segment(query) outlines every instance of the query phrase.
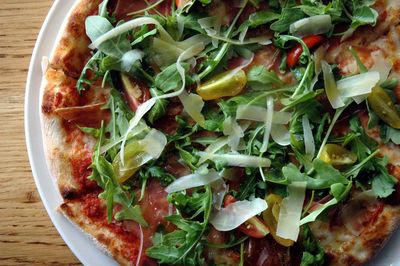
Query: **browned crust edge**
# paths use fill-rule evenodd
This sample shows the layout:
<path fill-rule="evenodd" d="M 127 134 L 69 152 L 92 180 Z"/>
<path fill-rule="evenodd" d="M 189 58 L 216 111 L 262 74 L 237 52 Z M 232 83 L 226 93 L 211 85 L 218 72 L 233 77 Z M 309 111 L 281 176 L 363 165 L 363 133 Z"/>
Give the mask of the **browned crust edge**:
<path fill-rule="evenodd" d="M 400 206 L 385 205 L 382 215 L 380 215 L 373 227 L 367 233 L 366 240 L 364 244 L 369 249 L 370 253 L 368 257 L 363 261 L 360 262 L 360 264 L 364 264 L 370 261 L 379 254 L 393 235 L 400 227 Z M 376 235 L 377 232 L 380 235 Z"/>
<path fill-rule="evenodd" d="M 67 16 L 56 42 L 50 58 L 49 62 L 44 62 L 42 83 L 40 88 L 42 97 L 40 107 L 46 101 L 45 96 L 55 97 L 57 86 L 68 84 L 72 82 L 76 83 L 76 77 L 78 77 L 86 62 L 86 58 L 90 55 L 90 50 L 88 49 L 89 41 L 85 33 L 85 20 L 87 16 L 95 14 L 102 0 L 79 0 L 75 5 Z M 67 133 L 62 125 L 62 119 L 54 113 L 51 108 L 46 111 L 41 109 L 40 115 L 43 141 L 46 161 L 51 174 L 56 180 L 60 193 L 64 199 L 79 189 L 79 184 L 75 181 L 70 161 L 72 149 L 72 144 L 66 144 Z M 61 204 L 58 210 L 84 233 L 90 237 L 102 251 L 114 258 L 121 264 L 126 265 L 131 265 L 116 248 L 122 245 L 122 241 L 118 239 L 117 235 L 108 229 L 99 225 L 93 224 L 83 214 L 80 202 L 67 202 Z"/>
<path fill-rule="evenodd" d="M 50 66 L 54 69 L 60 69 L 64 71 L 66 75 L 75 78 L 79 77 L 88 57 L 90 56 L 91 51 L 88 47 L 90 43 L 90 39 L 86 36 L 85 25 L 85 21 L 88 16 L 96 14 L 98 10 L 98 7 L 102 0 L 81 0 L 76 3 L 62 28 L 62 33 L 59 37 L 56 43 L 56 46 L 50 58 Z"/>
<path fill-rule="evenodd" d="M 128 260 L 121 255 L 120 248 L 124 248 L 124 242 L 120 240 L 117 234 L 116 234 L 106 227 L 93 223 L 86 217 L 82 213 L 83 211 L 81 203 L 76 201 L 69 201 L 62 203 L 58 210 L 71 222 L 76 226 L 95 243 L 97 247 L 108 255 L 114 258 L 119 264 L 124 265 L 134 265 L 134 263 Z"/>

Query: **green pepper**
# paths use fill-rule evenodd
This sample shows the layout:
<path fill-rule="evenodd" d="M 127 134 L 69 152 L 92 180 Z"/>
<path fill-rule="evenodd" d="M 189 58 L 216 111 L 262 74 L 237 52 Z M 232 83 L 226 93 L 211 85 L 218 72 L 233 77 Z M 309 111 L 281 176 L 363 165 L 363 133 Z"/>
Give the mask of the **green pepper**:
<path fill-rule="evenodd" d="M 383 88 L 379 86 L 375 86 L 372 90 L 368 97 L 368 101 L 369 105 L 379 118 L 392 127 L 396 129 L 400 129 L 400 116 L 399 112 L 395 106 L 393 100 Z"/>
<path fill-rule="evenodd" d="M 340 168 L 354 164 L 357 160 L 357 156 L 353 153 L 345 148 L 339 145 L 335 144 L 326 144 L 323 148 L 320 157 L 321 160 L 331 165 L 336 168 Z"/>
<path fill-rule="evenodd" d="M 197 93 L 201 96 L 203 100 L 213 100 L 225 97 L 238 95 L 244 88 L 246 86 L 247 80 L 246 73 L 242 70 L 233 69 L 219 74 L 215 76 L 197 88 Z"/>

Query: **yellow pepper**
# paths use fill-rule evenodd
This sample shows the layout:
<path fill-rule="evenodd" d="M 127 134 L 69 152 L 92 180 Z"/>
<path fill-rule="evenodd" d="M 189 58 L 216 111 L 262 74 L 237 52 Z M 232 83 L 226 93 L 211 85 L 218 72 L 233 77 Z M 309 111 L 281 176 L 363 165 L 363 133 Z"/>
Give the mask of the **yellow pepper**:
<path fill-rule="evenodd" d="M 333 167 L 338 168 L 351 165 L 355 163 L 357 160 L 357 156 L 353 153 L 345 148 L 339 145 L 335 144 L 326 144 L 323 148 L 322 153 L 321 151 L 320 159 L 325 162 L 332 165 Z"/>
<path fill-rule="evenodd" d="M 197 93 L 201 96 L 203 100 L 213 100 L 225 97 L 238 95 L 244 88 L 247 82 L 247 78 L 246 73 L 242 70 L 233 69 L 219 74 L 215 76 L 201 85 L 197 89 Z"/>
<path fill-rule="evenodd" d="M 115 175 L 116 173 L 117 180 L 119 183 L 123 183 L 136 173 L 142 164 L 143 159 L 146 155 L 141 146 L 136 140 L 126 145 L 124 152 L 124 158 L 125 162 L 123 166 L 120 156 L 120 152 L 116 155 L 112 163 L 114 170 Z"/>
<path fill-rule="evenodd" d="M 282 201 L 282 197 L 276 194 L 270 194 L 266 196 L 266 200 L 268 205 L 268 208 L 264 211 L 262 215 L 265 222 L 269 228 L 272 236 L 275 240 L 278 243 L 283 246 L 288 247 L 293 245 L 294 241 L 287 239 L 282 238 L 278 236 L 276 234 L 279 217 L 280 208 Z"/>

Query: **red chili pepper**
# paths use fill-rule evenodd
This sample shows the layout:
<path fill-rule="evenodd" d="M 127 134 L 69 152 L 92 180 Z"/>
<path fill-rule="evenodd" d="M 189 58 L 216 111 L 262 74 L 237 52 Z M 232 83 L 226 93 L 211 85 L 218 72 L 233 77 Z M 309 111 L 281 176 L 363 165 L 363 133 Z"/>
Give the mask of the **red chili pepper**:
<path fill-rule="evenodd" d="M 187 2 L 188 4 L 188 0 L 176 0 L 175 2 L 177 7 L 179 8 L 183 7 Z"/>
<path fill-rule="evenodd" d="M 291 68 L 295 66 L 298 62 L 300 57 L 303 52 L 303 49 L 300 43 L 297 43 L 296 46 L 291 49 L 288 54 L 287 61 L 287 65 Z M 310 49 L 322 43 L 325 39 L 323 36 L 319 35 L 312 35 L 301 38 L 306 45 L 309 49 Z"/>
<path fill-rule="evenodd" d="M 239 226 L 239 230 L 245 234 L 251 237 L 256 238 L 262 238 L 264 237 L 270 232 L 267 226 L 258 218 L 254 216 Z M 224 205 L 225 207 L 237 201 L 236 200 L 232 195 L 226 195 L 224 201 Z"/>

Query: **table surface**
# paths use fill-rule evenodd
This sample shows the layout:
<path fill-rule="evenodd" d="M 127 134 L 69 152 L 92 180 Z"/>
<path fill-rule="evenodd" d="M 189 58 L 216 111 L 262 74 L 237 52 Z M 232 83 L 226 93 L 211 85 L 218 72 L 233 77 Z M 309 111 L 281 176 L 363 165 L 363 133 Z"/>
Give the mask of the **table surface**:
<path fill-rule="evenodd" d="M 35 186 L 28 159 L 25 141 L 23 121 L 24 101 L 25 86 L 29 62 L 38 33 L 47 13 L 52 5 L 53 0 L 0 0 L 0 7 L 0 156 L 0 246 L 0 265 L 76 265 L 80 263 L 65 244 L 52 224 L 42 203 Z"/>

